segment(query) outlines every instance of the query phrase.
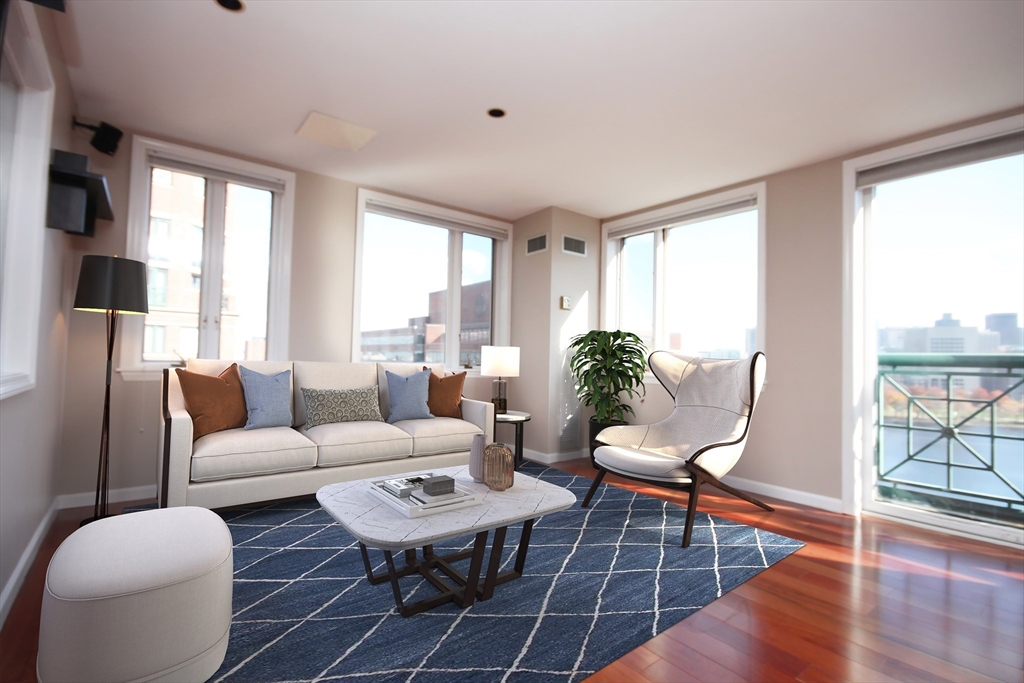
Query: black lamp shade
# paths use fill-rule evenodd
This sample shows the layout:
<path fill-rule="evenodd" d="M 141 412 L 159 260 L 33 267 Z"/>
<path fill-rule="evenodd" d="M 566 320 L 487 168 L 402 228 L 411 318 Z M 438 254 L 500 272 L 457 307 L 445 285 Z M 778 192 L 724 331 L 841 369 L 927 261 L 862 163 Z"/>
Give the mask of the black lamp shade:
<path fill-rule="evenodd" d="M 145 263 L 129 259 L 96 255 L 85 255 L 83 259 L 74 304 L 75 309 L 101 312 L 114 311 L 125 313 L 148 313 L 147 267 Z"/>

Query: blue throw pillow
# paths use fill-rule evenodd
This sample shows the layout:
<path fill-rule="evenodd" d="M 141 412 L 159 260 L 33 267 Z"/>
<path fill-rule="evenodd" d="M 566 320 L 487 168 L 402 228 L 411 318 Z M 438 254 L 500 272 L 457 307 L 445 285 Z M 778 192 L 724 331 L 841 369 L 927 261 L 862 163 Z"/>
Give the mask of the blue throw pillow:
<path fill-rule="evenodd" d="M 405 420 L 433 418 L 427 405 L 429 389 L 429 380 L 430 370 L 425 370 L 406 377 L 400 376 L 386 370 L 386 378 L 388 383 L 390 414 L 386 422 L 390 423 Z"/>
<path fill-rule="evenodd" d="M 291 371 L 287 370 L 272 376 L 262 374 L 239 365 L 248 418 L 245 429 L 250 429 L 285 426 L 290 427 L 292 423 L 290 381 Z"/>

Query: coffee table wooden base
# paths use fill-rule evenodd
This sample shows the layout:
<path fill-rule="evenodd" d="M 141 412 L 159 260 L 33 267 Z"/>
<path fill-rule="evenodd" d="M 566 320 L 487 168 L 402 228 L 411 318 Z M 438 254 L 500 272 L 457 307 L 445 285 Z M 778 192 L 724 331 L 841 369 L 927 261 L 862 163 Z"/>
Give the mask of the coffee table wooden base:
<path fill-rule="evenodd" d="M 480 577 L 489 531 L 482 531 L 476 534 L 472 548 L 441 556 L 435 555 L 431 544 L 422 548 L 423 559 L 418 559 L 415 548 L 404 550 L 406 565 L 400 569 L 396 567 L 392 551 L 383 549 L 387 573 L 373 574 L 367 547 L 360 541 L 360 549 L 368 581 L 374 585 L 390 581 L 398 612 L 405 618 L 453 601 L 462 608 L 469 608 L 477 598 L 483 601 L 492 598 L 495 586 L 521 577 L 523 573 L 534 519 L 524 521 L 513 570 L 499 573 L 507 526 L 495 528 L 487 570 L 481 587 Z M 417 573 L 438 589 L 439 594 L 407 605 L 403 601 L 398 579 Z M 470 557 L 469 571 L 464 575 L 450 563 Z M 446 583 L 434 570 L 439 570 L 456 585 Z"/>

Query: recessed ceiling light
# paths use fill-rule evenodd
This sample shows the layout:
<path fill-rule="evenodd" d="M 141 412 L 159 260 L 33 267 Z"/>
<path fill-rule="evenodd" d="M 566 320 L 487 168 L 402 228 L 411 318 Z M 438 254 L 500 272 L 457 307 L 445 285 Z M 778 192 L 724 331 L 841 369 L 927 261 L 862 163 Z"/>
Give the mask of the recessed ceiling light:
<path fill-rule="evenodd" d="M 497 108 L 493 108 L 488 111 L 489 116 L 496 118 L 500 118 L 505 116 L 506 112 L 502 109 Z"/>
<path fill-rule="evenodd" d="M 244 10 L 245 6 L 241 0 L 215 0 L 216 3 L 225 9 L 234 12 L 239 12 Z"/>

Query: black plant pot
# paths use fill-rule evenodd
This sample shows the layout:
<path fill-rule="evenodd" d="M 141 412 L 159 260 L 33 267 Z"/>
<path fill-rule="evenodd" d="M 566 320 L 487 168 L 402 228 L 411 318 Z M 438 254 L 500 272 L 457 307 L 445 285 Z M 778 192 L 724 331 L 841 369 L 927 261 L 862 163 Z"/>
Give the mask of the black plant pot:
<path fill-rule="evenodd" d="M 613 426 L 623 425 L 628 424 L 624 421 L 602 422 L 597 422 L 592 419 L 589 423 L 590 458 L 593 467 L 597 467 L 594 457 L 594 453 L 598 445 L 595 440 L 598 434 L 604 429 Z"/>

